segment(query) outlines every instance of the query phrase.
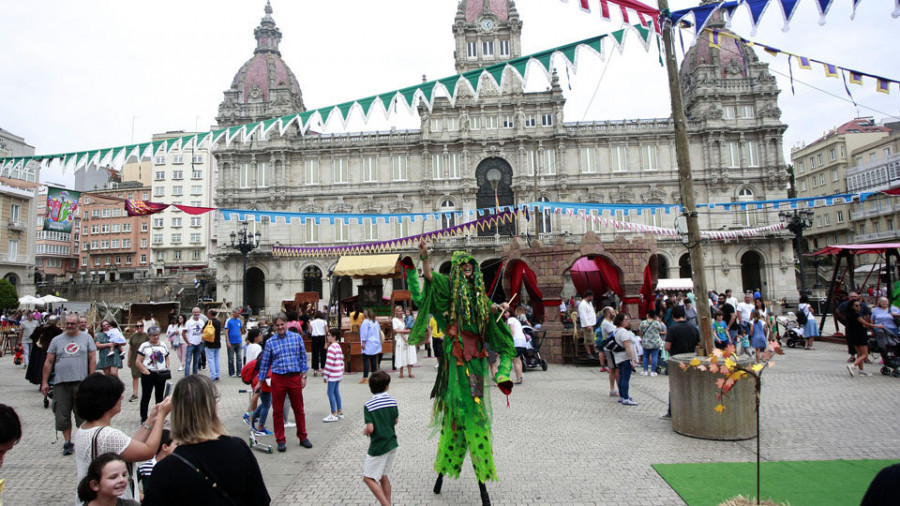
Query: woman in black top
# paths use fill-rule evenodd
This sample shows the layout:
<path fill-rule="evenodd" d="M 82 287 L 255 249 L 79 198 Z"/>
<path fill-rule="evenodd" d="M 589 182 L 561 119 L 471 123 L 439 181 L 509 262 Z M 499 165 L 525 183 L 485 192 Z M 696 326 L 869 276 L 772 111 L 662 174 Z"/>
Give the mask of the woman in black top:
<path fill-rule="evenodd" d="M 851 303 L 846 315 L 846 328 L 847 334 L 846 338 L 849 344 L 855 348 L 857 358 L 853 363 L 847 365 L 848 370 L 851 377 L 857 373 L 863 376 L 870 376 L 871 374 L 863 370 L 865 361 L 868 355 L 868 328 L 878 328 L 883 329 L 884 325 L 876 325 L 869 322 L 866 319 L 861 313 L 861 304 L 859 300 L 856 300 Z"/>
<path fill-rule="evenodd" d="M 171 432 L 173 438 L 178 445 L 174 452 L 155 466 L 147 486 L 143 506 L 165 505 L 169 506 L 186 505 L 270 505 L 270 499 L 258 463 L 247 444 L 240 438 L 228 436 L 216 412 L 218 394 L 214 383 L 207 376 L 191 375 L 178 381 L 172 393 Z"/>

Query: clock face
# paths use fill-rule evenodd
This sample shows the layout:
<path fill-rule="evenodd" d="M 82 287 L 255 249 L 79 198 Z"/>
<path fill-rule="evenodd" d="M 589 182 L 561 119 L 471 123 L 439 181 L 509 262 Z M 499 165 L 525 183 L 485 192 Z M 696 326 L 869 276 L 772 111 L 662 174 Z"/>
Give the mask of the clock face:
<path fill-rule="evenodd" d="M 494 27 L 494 21 L 490 19 L 483 19 L 481 22 L 481 26 L 483 30 L 488 31 L 492 30 Z"/>

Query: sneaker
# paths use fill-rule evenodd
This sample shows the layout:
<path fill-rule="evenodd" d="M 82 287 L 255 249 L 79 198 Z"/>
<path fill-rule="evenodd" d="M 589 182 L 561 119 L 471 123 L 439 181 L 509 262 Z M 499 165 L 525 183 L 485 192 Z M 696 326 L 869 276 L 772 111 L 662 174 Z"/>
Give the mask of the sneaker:
<path fill-rule="evenodd" d="M 672 418 L 671 414 L 669 413 L 667 413 L 660 416 L 660 419 L 669 420 Z"/>
<path fill-rule="evenodd" d="M 339 419 L 337 416 L 333 415 L 328 415 L 327 417 L 323 418 L 323 422 L 327 423 L 334 422 L 338 421 Z"/>
<path fill-rule="evenodd" d="M 868 357 L 864 359 L 864 363 L 867 364 L 872 364 L 872 362 Z"/>
<path fill-rule="evenodd" d="M 873 375 L 867 371 L 862 370 L 858 370 L 860 371 L 857 371 L 860 376 L 863 376 L 868 377 Z"/>
<path fill-rule="evenodd" d="M 655 377 L 658 376 L 658 373 L 654 372 L 652 372 L 648 375 L 651 377 Z"/>
<path fill-rule="evenodd" d="M 288 422 L 284 424 L 284 428 L 294 428 L 296 427 L 296 423 L 292 422 Z"/>
<path fill-rule="evenodd" d="M 277 444 L 277 448 L 278 452 L 286 452 L 286 444 L 283 442 L 278 442 Z"/>
<path fill-rule="evenodd" d="M 631 406 L 636 406 L 639 404 L 634 401 L 635 400 L 628 398 L 630 399 L 626 399 L 621 402 L 622 405 Z"/>
<path fill-rule="evenodd" d="M 612 397 L 618 397 L 619 395 L 618 391 L 616 390 L 612 390 L 609 392 L 609 396 Z"/>
<path fill-rule="evenodd" d="M 600 372 L 609 372 L 609 370 L 606 366 L 602 366 L 600 369 Z"/>
<path fill-rule="evenodd" d="M 853 364 L 849 364 L 846 366 L 851 377 L 853 377 L 855 376 L 856 368 Z"/>
<path fill-rule="evenodd" d="M 847 362 L 851 364 L 854 362 L 855 362 L 856 358 L 855 356 L 850 356 L 850 358 L 848 358 Z"/>
<path fill-rule="evenodd" d="M 184 371 L 184 367 L 183 366 L 178 368 L 178 372 L 182 372 Z"/>
<path fill-rule="evenodd" d="M 310 442 L 308 438 L 303 440 L 299 443 L 301 447 L 308 448 L 308 449 L 313 447 L 312 443 Z"/>
<path fill-rule="evenodd" d="M 266 429 L 266 428 L 262 427 L 255 431 L 255 435 L 258 436 L 269 436 L 273 435 L 273 432 Z"/>
<path fill-rule="evenodd" d="M 620 398 L 617 399 L 617 402 L 621 404 L 623 403 L 624 399 L 620 397 Z"/>
<path fill-rule="evenodd" d="M 64 456 L 71 455 L 74 453 L 74 445 L 75 444 L 70 441 L 65 441 L 63 447 L 62 453 Z"/>
<path fill-rule="evenodd" d="M 359 384 L 364 384 L 368 383 L 368 378 L 364 378 L 359 381 Z"/>
<path fill-rule="evenodd" d="M 134 395 L 133 395 L 129 398 L 129 402 L 132 402 L 138 399 L 138 396 Z"/>
<path fill-rule="evenodd" d="M 243 422 L 248 425 L 251 425 L 250 414 L 251 413 L 245 413 L 243 416 Z"/>
<path fill-rule="evenodd" d="M 641 371 L 640 375 L 643 376 L 648 376 L 648 371 Z"/>
<path fill-rule="evenodd" d="M 338 414 L 337 416 L 339 420 L 343 420 L 344 419 L 344 415 L 342 414 Z"/>

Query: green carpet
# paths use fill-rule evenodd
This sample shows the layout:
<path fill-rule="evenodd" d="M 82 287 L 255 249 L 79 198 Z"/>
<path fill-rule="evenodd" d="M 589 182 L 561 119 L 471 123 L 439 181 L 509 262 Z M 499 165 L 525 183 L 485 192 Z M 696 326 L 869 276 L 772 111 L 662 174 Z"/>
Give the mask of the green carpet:
<path fill-rule="evenodd" d="M 761 498 L 787 503 L 793 506 L 858 505 L 870 482 L 881 469 L 900 461 L 892 460 L 834 460 L 830 461 L 789 461 L 763 462 L 761 466 Z M 716 506 L 728 499 L 740 495 L 750 498 L 756 496 L 756 462 L 733 462 L 735 463 L 656 464 L 652 466 L 680 496 L 690 506 Z"/>

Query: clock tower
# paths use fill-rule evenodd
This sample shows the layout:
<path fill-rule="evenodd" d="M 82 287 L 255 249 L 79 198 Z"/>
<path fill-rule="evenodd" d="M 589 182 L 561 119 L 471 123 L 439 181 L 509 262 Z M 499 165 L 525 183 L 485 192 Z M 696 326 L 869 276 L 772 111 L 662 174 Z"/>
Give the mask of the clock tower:
<path fill-rule="evenodd" d="M 520 37 L 522 24 L 515 6 L 514 0 L 460 0 L 453 28 L 456 45 L 454 53 L 457 74 L 516 58 L 521 57 L 521 46 Z"/>

